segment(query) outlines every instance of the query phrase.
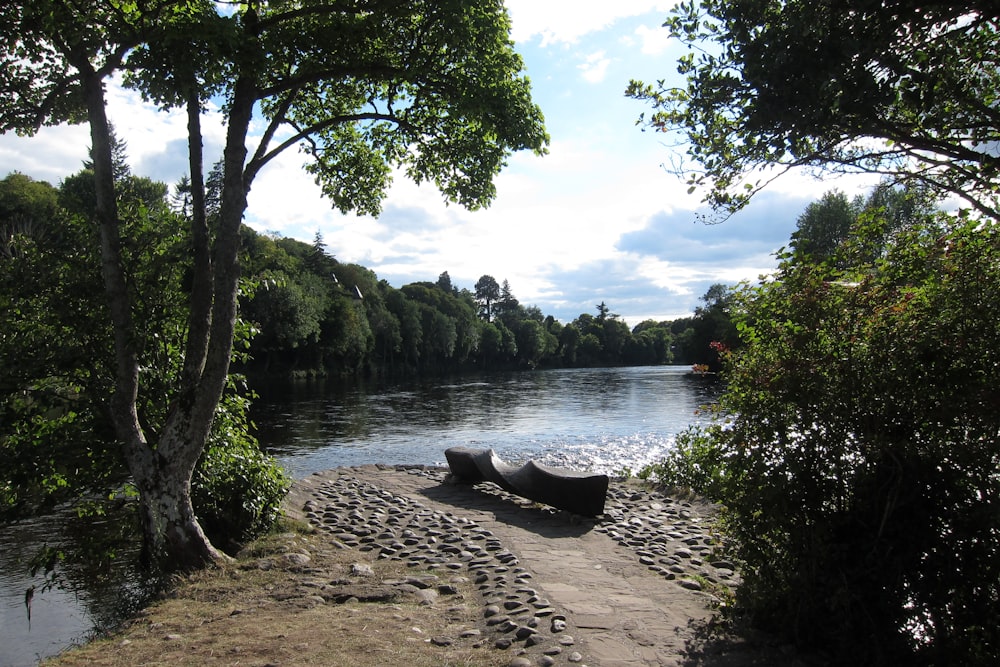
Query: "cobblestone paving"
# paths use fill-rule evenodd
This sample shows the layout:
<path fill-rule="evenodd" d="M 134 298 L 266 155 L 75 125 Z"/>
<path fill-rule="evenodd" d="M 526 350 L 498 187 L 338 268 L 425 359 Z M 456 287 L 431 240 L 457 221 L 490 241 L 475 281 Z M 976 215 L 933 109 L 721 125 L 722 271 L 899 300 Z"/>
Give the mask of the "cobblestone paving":
<path fill-rule="evenodd" d="M 694 623 L 710 621 L 720 594 L 739 583 L 734 565 L 718 556 L 718 539 L 712 530 L 711 507 L 688 503 L 633 486 L 612 481 L 604 516 L 594 521 L 533 503 L 484 482 L 474 486 L 449 483 L 446 469 L 418 467 L 365 466 L 327 471 L 303 480 L 308 498 L 301 507 L 309 521 L 329 532 L 333 541 L 383 558 L 403 561 L 416 572 L 412 582 L 448 582 L 462 576 L 473 582 L 481 595 L 481 626 L 464 628 L 454 640 L 491 645 L 510 651 L 512 667 L 567 665 L 615 667 L 681 664 Z"/>

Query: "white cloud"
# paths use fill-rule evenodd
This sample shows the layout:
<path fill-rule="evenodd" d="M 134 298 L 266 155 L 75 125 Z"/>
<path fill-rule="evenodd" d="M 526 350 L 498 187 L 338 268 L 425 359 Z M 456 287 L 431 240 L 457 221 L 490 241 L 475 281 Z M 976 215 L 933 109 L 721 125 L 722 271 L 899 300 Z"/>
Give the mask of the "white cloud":
<path fill-rule="evenodd" d="M 87 158 L 87 152 L 90 142 L 87 126 L 70 126 L 44 127 L 34 137 L 20 137 L 12 134 L 0 135 L 0 163 L 4 171 L 3 175 L 9 172 L 18 171 L 54 184 L 63 178 L 82 169 L 82 164 Z"/>
<path fill-rule="evenodd" d="M 506 4 L 510 12 L 513 26 L 513 38 L 519 43 L 539 38 L 543 47 L 553 44 L 573 44 L 586 35 L 608 28 L 618 20 L 651 12 L 660 12 L 665 16 L 675 4 L 677 0 L 619 0 L 612 2 L 601 0 L 508 0 Z"/>
<path fill-rule="evenodd" d="M 585 80 L 591 83 L 599 83 L 603 81 L 611 61 L 606 57 L 606 53 L 602 50 L 591 54 L 585 58 L 585 62 L 577 67 L 582 71 L 582 75 Z"/>
<path fill-rule="evenodd" d="M 658 56 L 663 54 L 671 44 L 670 34 L 668 30 L 661 25 L 658 24 L 654 27 L 643 25 L 639 27 L 633 32 L 639 39 L 641 54 L 652 56 Z"/>

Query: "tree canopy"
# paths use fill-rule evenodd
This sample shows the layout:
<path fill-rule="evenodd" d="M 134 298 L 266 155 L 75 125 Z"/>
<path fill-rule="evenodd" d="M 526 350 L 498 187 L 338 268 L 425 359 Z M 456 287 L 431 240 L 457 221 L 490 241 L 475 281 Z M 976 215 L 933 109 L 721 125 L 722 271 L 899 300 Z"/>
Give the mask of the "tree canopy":
<path fill-rule="evenodd" d="M 247 194 L 260 170 L 283 151 L 297 146 L 312 158 L 308 167 L 336 208 L 377 214 L 394 172 L 435 184 L 447 199 L 471 209 L 487 205 L 495 194 L 492 180 L 513 150 L 544 151 L 548 139 L 520 59 L 510 39 L 510 21 L 502 3 L 492 0 L 431 2 L 286 0 L 243 3 L 235 10 L 207 0 L 132 2 L 34 0 L 10 3 L 0 17 L 0 89 L 6 102 L 0 110 L 0 131 L 31 134 L 41 126 L 84 121 L 90 125 L 95 189 L 93 217 L 100 232 L 100 261 L 114 335 L 116 379 L 109 409 L 141 497 L 146 540 L 153 553 L 171 568 L 195 565 L 221 556 L 205 538 L 190 503 L 190 478 L 208 437 L 226 384 L 236 324 L 241 223 L 247 204 Z M 184 108 L 188 115 L 189 230 L 193 260 L 183 364 L 163 403 L 169 406 L 162 428 L 150 433 L 137 403 L 141 384 L 137 300 L 123 252 L 125 210 L 120 209 L 105 92 L 106 83 L 120 73 L 129 86 L 164 108 Z M 217 210 L 210 215 L 203 164 L 201 114 L 209 98 L 221 98 L 226 127 Z M 261 135 L 252 137 L 249 130 L 258 112 L 263 123 Z"/>
<path fill-rule="evenodd" d="M 1000 31 L 995 3 L 976 0 L 953 3 L 928 3 L 911 0 L 844 2 L 812 2 L 805 0 L 689 0 L 678 5 L 664 26 L 691 49 L 677 65 L 686 82 L 677 88 L 662 80 L 654 84 L 632 81 L 626 94 L 651 104 L 653 113 L 640 120 L 657 131 L 679 133 L 689 143 L 688 156 L 697 164 L 688 175 L 691 188 L 707 187 L 706 201 L 723 213 L 738 210 L 773 177 L 768 170 L 801 167 L 881 174 L 902 182 L 922 184 L 940 195 L 955 195 L 980 212 L 993 216 L 1000 214 L 997 183 L 1000 158 L 995 149 L 1000 136 Z"/>

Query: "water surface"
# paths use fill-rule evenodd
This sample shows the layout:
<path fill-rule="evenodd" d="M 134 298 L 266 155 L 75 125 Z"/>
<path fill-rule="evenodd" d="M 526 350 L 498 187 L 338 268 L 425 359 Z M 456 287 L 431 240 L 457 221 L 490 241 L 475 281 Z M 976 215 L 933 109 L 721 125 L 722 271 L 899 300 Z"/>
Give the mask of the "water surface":
<path fill-rule="evenodd" d="M 357 382 L 272 383 L 262 388 L 252 411 L 261 445 L 278 457 L 296 479 L 333 467 L 371 463 L 444 464 L 444 450 L 452 446 L 493 448 L 507 462 L 518 463 L 534 457 L 548 464 L 612 473 L 628 468 L 635 470 L 659 457 L 673 445 L 675 435 L 700 418 L 697 408 L 716 399 L 718 385 L 689 375 L 687 367 L 644 367 L 636 368 L 553 370 L 395 383 Z M 27 576 L 26 563 L 41 545 L 59 546 L 74 538 L 64 516 L 56 515 L 0 528 L 0 667 L 26 667 L 88 636 L 95 626 L 106 626 L 122 606 L 121 590 L 127 604 L 138 575 L 130 567 L 119 567 L 118 579 L 71 572 L 64 588 L 35 592 L 30 625 L 23 600 L 26 589 L 44 582 Z"/>
<path fill-rule="evenodd" d="M 656 459 L 672 446 L 676 434 L 700 419 L 699 408 L 717 397 L 718 384 L 690 375 L 687 367 L 641 367 L 633 368 L 555 370 L 487 375 L 450 380 L 434 380 L 388 385 L 373 383 L 338 384 L 317 382 L 269 386 L 256 403 L 253 413 L 261 444 L 276 455 L 297 478 L 328 468 L 369 463 L 444 464 L 444 450 L 453 446 L 492 448 L 503 458 L 513 463 L 535 458 L 547 463 L 603 472 L 616 472 L 627 466 L 634 470 Z"/>

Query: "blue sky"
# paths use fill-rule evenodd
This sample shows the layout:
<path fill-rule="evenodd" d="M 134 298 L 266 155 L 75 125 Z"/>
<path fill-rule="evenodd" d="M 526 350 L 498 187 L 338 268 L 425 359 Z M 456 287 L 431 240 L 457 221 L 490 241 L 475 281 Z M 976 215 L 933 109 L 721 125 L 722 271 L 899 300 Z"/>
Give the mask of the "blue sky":
<path fill-rule="evenodd" d="M 255 229 L 309 241 L 320 230 L 329 250 L 340 261 L 362 264 L 396 287 L 412 281 L 434 280 L 446 270 L 457 287 L 471 288 L 484 273 L 509 282 L 516 298 L 566 323 L 604 302 L 632 326 L 645 319 L 672 319 L 690 314 L 711 284 L 752 280 L 774 268 L 773 252 L 786 244 L 804 207 L 834 187 L 853 195 L 871 184 L 844 178 L 824 181 L 793 173 L 778 179 L 745 210 L 720 225 L 700 223 L 700 193 L 687 194 L 687 185 L 669 169 L 683 159 L 683 148 L 667 144 L 666 137 L 642 130 L 635 123 L 644 106 L 622 94 L 631 77 L 651 81 L 675 77 L 680 46 L 669 42 L 662 24 L 674 3 L 645 0 L 596 1 L 592 0 L 508 0 L 515 39 L 552 139 L 549 155 L 516 154 L 497 180 L 497 198 L 489 209 L 472 213 L 444 203 L 433 187 L 418 187 L 398 177 L 379 219 L 334 213 L 301 167 L 302 157 L 292 150 L 264 169 L 252 188 L 246 220 Z M 134 172 L 173 184 L 185 171 L 185 115 L 157 111 L 123 89 L 110 89 L 110 116 L 126 143 Z M 85 127 L 48 128 L 32 139 L 0 135 L 0 175 L 16 170 L 54 183 L 80 169 L 89 142 Z M 221 152 L 224 134 L 216 113 L 206 116 L 206 161 L 212 163 Z"/>

